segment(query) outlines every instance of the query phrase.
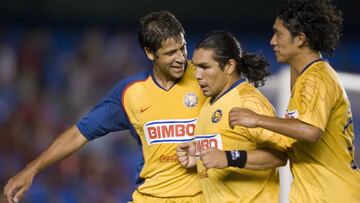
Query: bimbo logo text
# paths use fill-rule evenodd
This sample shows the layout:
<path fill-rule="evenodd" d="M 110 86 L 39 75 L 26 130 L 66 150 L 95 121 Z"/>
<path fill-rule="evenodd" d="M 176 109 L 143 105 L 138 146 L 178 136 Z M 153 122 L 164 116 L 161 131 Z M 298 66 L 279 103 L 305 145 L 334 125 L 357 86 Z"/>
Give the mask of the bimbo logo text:
<path fill-rule="evenodd" d="M 198 157 L 201 153 L 203 151 L 207 149 L 214 148 L 222 150 L 222 142 L 221 135 L 218 133 L 215 134 L 199 135 L 196 136 L 195 143 L 195 152 Z"/>
<path fill-rule="evenodd" d="M 151 144 L 172 143 L 181 143 L 195 140 L 194 139 L 194 135 L 195 125 L 198 118 L 192 119 L 185 119 L 167 120 L 163 120 L 153 121 L 149 122 L 144 125 L 144 132 L 146 140 L 149 145 Z"/>

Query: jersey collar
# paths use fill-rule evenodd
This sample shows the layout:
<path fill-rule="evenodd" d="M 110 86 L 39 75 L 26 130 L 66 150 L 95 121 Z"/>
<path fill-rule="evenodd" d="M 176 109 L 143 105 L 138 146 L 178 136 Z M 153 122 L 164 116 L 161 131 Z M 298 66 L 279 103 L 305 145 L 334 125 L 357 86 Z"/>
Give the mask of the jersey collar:
<path fill-rule="evenodd" d="M 167 90 L 162 87 L 157 81 L 154 75 L 153 68 L 152 66 L 149 71 L 150 71 L 150 74 L 152 79 L 156 86 L 157 86 L 161 89 L 168 92 L 169 91 L 180 81 L 182 80 L 182 79 L 185 75 L 186 71 L 188 67 L 188 63 L 187 60 L 185 65 L 184 72 L 184 76 L 176 81 L 173 86 L 172 86 Z"/>
<path fill-rule="evenodd" d="M 318 58 L 320 59 L 316 59 L 311 62 L 305 66 L 302 70 L 299 75 L 300 75 L 306 71 L 310 66 L 317 62 L 322 61 L 328 61 L 326 59 Z"/>
<path fill-rule="evenodd" d="M 234 88 L 243 82 L 247 80 L 244 78 L 242 78 L 238 80 L 234 83 L 223 93 L 215 100 L 214 100 L 213 96 L 210 100 L 210 104 L 212 104 L 218 100 L 223 96 L 233 89 Z"/>

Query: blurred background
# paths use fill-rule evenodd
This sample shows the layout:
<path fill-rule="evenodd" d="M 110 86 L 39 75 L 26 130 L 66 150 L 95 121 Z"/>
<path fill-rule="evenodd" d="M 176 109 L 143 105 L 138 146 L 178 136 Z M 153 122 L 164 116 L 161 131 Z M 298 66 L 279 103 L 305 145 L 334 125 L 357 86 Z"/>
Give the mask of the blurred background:
<path fill-rule="evenodd" d="M 69 1 L 59 0 L 46 1 L 42 0 L 1 0 L 0 5 L 0 188 L 4 186 L 8 179 L 14 175 L 44 150 L 58 134 L 72 125 L 103 97 L 117 81 L 127 76 L 149 68 L 150 64 L 137 43 L 137 34 L 138 18 L 152 11 L 165 10 L 172 11 L 185 26 L 189 57 L 191 58 L 195 43 L 206 33 L 213 30 L 228 30 L 237 36 L 245 50 L 263 53 L 270 62 L 270 70 L 274 76 L 283 70 L 283 66 L 276 63 L 269 42 L 272 35 L 272 25 L 280 0 L 208 1 L 181 1 L 107 0 L 100 1 L 78 0 Z M 82 202 L 95 203 L 126 202 L 132 193 L 135 177 L 135 166 L 138 149 L 135 142 L 127 131 L 109 135 L 90 143 L 79 152 L 42 172 L 35 179 L 23 202 L 65 203 Z M 356 79 L 360 71 L 360 17 L 357 13 L 360 9 L 360 2 L 355 0 L 339 1 L 334 2 L 343 10 L 345 22 L 342 40 L 334 56 L 325 56 L 337 71 L 353 75 L 349 95 L 353 107 L 355 132 L 359 135 L 360 121 L 360 81 Z M 278 97 L 290 89 L 275 87 L 266 93 L 276 107 L 279 101 Z M 355 144 L 360 143 L 359 137 L 355 137 Z M 4 201 L 0 196 L 0 203 Z"/>

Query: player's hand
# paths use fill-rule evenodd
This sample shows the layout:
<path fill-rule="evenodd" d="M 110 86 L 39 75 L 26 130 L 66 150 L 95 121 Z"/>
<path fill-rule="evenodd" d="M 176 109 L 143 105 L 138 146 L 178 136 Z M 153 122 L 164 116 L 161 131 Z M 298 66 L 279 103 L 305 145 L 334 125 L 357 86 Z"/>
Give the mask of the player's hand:
<path fill-rule="evenodd" d="M 34 177 L 33 173 L 30 172 L 30 170 L 25 168 L 19 173 L 8 181 L 4 188 L 3 194 L 9 203 L 16 203 L 20 201 L 20 200 L 23 196 L 28 190 L 32 183 Z"/>
<path fill-rule="evenodd" d="M 225 168 L 228 166 L 228 162 L 227 160 L 226 153 L 225 152 L 215 148 L 210 148 L 202 151 L 200 155 L 200 159 L 202 160 L 203 164 L 207 169 L 214 168 L 219 168 L 217 169 Z"/>
<path fill-rule="evenodd" d="M 231 128 L 234 128 L 235 125 L 237 125 L 249 128 L 254 128 L 258 127 L 258 125 L 259 115 L 256 113 L 248 109 L 244 108 L 241 108 L 235 107 L 231 109 L 229 113 L 229 124 Z"/>
<path fill-rule="evenodd" d="M 182 166 L 186 168 L 191 168 L 196 166 L 196 162 L 195 147 L 195 143 L 191 142 L 186 142 L 188 143 L 183 143 L 178 145 L 176 149 L 176 153 L 179 161 Z"/>

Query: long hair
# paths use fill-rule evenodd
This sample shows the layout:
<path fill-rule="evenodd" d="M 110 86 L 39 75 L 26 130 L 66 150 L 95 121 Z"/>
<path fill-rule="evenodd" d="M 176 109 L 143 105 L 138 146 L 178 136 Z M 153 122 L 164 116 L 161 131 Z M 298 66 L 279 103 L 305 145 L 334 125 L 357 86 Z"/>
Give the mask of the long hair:
<path fill-rule="evenodd" d="M 227 32 L 221 31 L 216 31 L 209 34 L 197 44 L 195 49 L 199 49 L 201 48 L 213 50 L 214 54 L 214 58 L 219 64 L 222 70 L 231 58 L 236 61 L 236 69 L 239 75 L 246 77 L 250 83 L 252 83 L 256 87 L 263 86 L 265 83 L 265 77 L 271 74 L 267 71 L 267 67 L 269 64 L 266 60 L 261 54 L 255 53 L 250 53 L 243 51 L 238 40 L 234 36 Z"/>

